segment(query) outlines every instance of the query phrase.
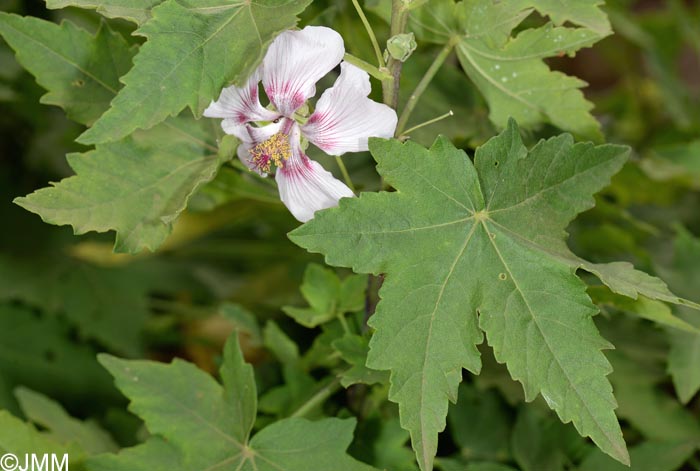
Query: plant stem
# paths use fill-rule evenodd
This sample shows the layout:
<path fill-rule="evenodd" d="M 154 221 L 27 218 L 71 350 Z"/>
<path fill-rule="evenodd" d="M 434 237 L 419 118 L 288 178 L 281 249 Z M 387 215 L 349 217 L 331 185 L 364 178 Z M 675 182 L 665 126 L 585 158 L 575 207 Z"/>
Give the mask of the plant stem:
<path fill-rule="evenodd" d="M 334 380 L 327 384 L 292 413 L 289 417 L 302 417 L 311 412 L 316 407 L 320 405 L 332 395 L 340 389 L 340 374 Z"/>
<path fill-rule="evenodd" d="M 351 0 L 367 32 L 375 53 L 379 67 L 384 67 L 385 65 L 381 50 L 373 30 L 364 13 L 358 1 L 359 0 Z"/>
<path fill-rule="evenodd" d="M 397 136 L 402 134 L 405 127 L 410 116 L 422 95 L 451 52 L 455 44 L 452 38 L 443 48 L 436 57 L 431 65 L 427 70 L 409 99 L 398 121 L 396 133 Z"/>
<path fill-rule="evenodd" d="M 352 334 L 352 333 L 346 320 L 344 315 L 341 313 L 337 315 L 337 317 L 340 322 L 344 332 L 347 334 Z"/>
<path fill-rule="evenodd" d="M 343 59 L 348 62 L 354 65 L 363 70 L 378 80 L 383 81 L 391 78 L 391 76 L 388 72 L 385 67 L 380 69 L 357 57 L 350 54 L 346 53 Z"/>
<path fill-rule="evenodd" d="M 400 79 L 403 62 L 390 57 L 387 65 L 391 78 L 387 79 L 382 82 L 383 88 L 383 99 L 384 103 L 396 110 L 398 106 Z M 402 0 L 392 0 L 392 9 L 390 33 L 392 37 L 405 32 L 408 20 L 408 9 Z"/>
<path fill-rule="evenodd" d="M 346 184 L 351 190 L 354 194 L 356 192 L 355 188 L 348 171 L 347 170 L 340 156 L 335 156 L 335 158 L 336 162 L 340 169 Z"/>
<path fill-rule="evenodd" d="M 416 130 L 428 125 L 432 124 L 446 118 L 454 115 L 453 111 L 451 110 L 446 113 L 437 117 L 412 127 L 409 129 L 401 133 L 401 136 L 405 136 Z"/>

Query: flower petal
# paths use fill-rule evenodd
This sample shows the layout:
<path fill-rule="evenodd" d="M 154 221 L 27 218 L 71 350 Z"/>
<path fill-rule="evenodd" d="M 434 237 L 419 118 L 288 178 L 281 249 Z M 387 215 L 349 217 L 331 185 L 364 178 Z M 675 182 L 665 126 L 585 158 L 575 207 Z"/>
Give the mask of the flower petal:
<path fill-rule="evenodd" d="M 232 86 L 223 89 L 218 100 L 210 104 L 208 108 L 204 111 L 203 116 L 213 118 L 225 118 L 232 123 L 239 125 L 247 122 L 256 121 L 271 121 L 277 119 L 280 115 L 272 111 L 266 109 L 259 103 L 258 88 L 258 84 L 260 81 L 260 72 L 256 71 L 248 80 L 246 84 L 243 88 Z"/>
<path fill-rule="evenodd" d="M 339 199 L 343 197 L 355 197 L 354 193 L 343 183 L 335 178 L 317 162 L 312 160 L 304 154 L 299 145 L 299 135 L 298 127 L 294 126 L 290 140 L 292 144 L 293 154 L 283 168 L 278 169 L 275 177 L 278 185 L 281 200 L 297 220 L 305 222 L 313 218 L 315 212 L 322 209 L 337 206 Z"/>
<path fill-rule="evenodd" d="M 249 125 L 234 125 L 230 123 L 227 128 L 223 126 L 227 121 L 225 119 L 222 125 L 226 133 L 231 134 L 238 138 L 241 142 L 237 149 L 237 156 L 246 167 L 262 176 L 267 176 L 267 174 L 259 169 L 252 160 L 252 157 L 249 151 L 253 147 L 267 140 L 280 131 L 283 123 L 274 123 L 261 127 L 256 127 Z"/>
<path fill-rule="evenodd" d="M 393 136 L 397 123 L 397 116 L 395 111 L 386 105 L 375 102 L 367 97 L 370 91 L 369 74 L 344 61 L 341 65 L 341 73 L 334 86 L 326 90 L 319 99 L 315 110 L 305 125 L 302 126 L 302 133 L 308 140 L 327 153 L 333 155 L 340 155 L 346 152 L 355 152 L 368 150 L 368 137 L 378 137 L 389 138 Z"/>
<path fill-rule="evenodd" d="M 263 62 L 263 84 L 268 97 L 284 116 L 291 117 L 296 110 L 303 105 L 306 100 L 315 94 L 315 83 L 340 63 L 344 54 L 344 48 L 343 41 L 340 35 L 332 29 L 325 27 L 308 26 L 300 31 L 287 31 L 280 34 L 270 46 Z"/>

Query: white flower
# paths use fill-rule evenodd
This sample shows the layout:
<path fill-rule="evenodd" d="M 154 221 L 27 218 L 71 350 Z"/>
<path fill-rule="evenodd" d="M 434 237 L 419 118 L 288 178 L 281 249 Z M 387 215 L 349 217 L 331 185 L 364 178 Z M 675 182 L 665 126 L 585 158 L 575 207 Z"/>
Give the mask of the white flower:
<path fill-rule="evenodd" d="M 275 178 L 278 184 L 281 200 L 299 221 L 305 222 L 311 219 L 316 211 L 337 205 L 339 198 L 355 196 L 352 191 L 304 153 L 302 145 L 302 137 L 332 156 L 368 150 L 368 137 L 393 137 L 398 118 L 392 108 L 369 99 L 370 85 L 368 73 L 346 62 L 341 62 L 344 55 L 343 39 L 331 28 L 307 26 L 304 30 L 283 32 L 273 41 L 260 67 L 248 80 L 243 88 L 231 86 L 222 90 L 219 100 L 212 103 L 204 112 L 204 117 L 223 118 L 222 127 L 226 133 L 235 135 L 242 141 L 237 152 L 242 162 L 250 169 L 266 176 L 273 164 L 277 167 Z M 340 63 L 341 72 L 334 85 L 321 95 L 312 114 L 307 118 L 299 115 L 300 109 L 316 92 L 315 83 Z M 258 85 L 261 79 L 272 109 L 261 106 L 258 95 Z"/>

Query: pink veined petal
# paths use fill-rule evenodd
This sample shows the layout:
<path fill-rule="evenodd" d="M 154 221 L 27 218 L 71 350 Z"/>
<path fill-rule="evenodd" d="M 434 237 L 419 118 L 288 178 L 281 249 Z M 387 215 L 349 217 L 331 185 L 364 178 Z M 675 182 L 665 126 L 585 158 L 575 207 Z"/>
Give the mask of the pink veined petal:
<path fill-rule="evenodd" d="M 245 123 L 255 121 L 271 121 L 277 119 L 280 114 L 266 109 L 259 103 L 258 88 L 258 84 L 260 81 L 260 72 L 256 71 L 248 80 L 246 84 L 243 88 L 232 86 L 223 89 L 218 100 L 211 103 L 208 108 L 204 111 L 203 116 L 213 118 L 226 118 L 226 120 L 239 125 Z"/>
<path fill-rule="evenodd" d="M 341 65 L 341 73 L 334 86 L 326 90 L 319 99 L 314 112 L 302 127 L 302 133 L 308 140 L 327 153 L 333 155 L 340 155 L 346 152 L 355 152 L 368 150 L 368 137 L 378 137 L 389 138 L 393 136 L 397 123 L 397 116 L 395 111 L 386 105 L 375 102 L 367 97 L 371 89 L 368 74 L 355 66 L 344 61 Z"/>
<path fill-rule="evenodd" d="M 297 220 L 305 222 L 313 218 L 315 212 L 319 210 L 337 206 L 341 197 L 355 197 L 354 193 L 343 183 L 335 178 L 317 162 L 312 160 L 304 154 L 299 145 L 299 128 L 295 126 L 290 137 L 293 153 L 283 168 L 278 169 L 275 177 L 278 185 L 281 200 Z"/>
<path fill-rule="evenodd" d="M 260 171 L 252 161 L 252 157 L 249 151 L 253 147 L 265 141 L 270 138 L 281 130 L 282 123 L 274 123 L 261 127 L 256 127 L 249 125 L 231 125 L 223 130 L 227 133 L 236 136 L 241 142 L 237 149 L 237 156 L 246 167 L 262 176 L 267 176 L 267 173 Z M 221 127 L 224 126 L 225 120 Z"/>
<path fill-rule="evenodd" d="M 344 47 L 342 38 L 338 33 L 327 27 L 308 26 L 299 31 L 287 31 L 280 34 L 270 46 L 263 62 L 263 85 L 269 98 L 283 115 L 291 118 L 294 112 L 303 105 L 306 100 L 314 95 L 316 82 L 340 63 L 344 54 Z"/>

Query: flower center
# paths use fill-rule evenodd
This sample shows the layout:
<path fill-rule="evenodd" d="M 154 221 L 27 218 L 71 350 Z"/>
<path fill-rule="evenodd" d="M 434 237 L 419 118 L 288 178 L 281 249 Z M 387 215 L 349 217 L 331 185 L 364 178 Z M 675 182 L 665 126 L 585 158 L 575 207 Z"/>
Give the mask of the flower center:
<path fill-rule="evenodd" d="M 270 171 L 271 163 L 280 168 L 284 168 L 284 161 L 290 158 L 292 153 L 289 141 L 289 136 L 281 132 L 275 134 L 271 137 L 263 142 L 252 147 L 249 152 L 252 157 L 252 162 L 258 170 L 266 173 Z"/>

